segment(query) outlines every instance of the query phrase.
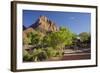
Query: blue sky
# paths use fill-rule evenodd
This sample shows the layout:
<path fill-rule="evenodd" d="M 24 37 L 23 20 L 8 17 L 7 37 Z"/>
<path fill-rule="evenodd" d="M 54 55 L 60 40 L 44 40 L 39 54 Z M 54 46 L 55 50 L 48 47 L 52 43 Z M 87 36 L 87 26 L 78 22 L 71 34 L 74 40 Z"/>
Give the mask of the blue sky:
<path fill-rule="evenodd" d="M 89 13 L 84 13 L 80 12 L 82 13 L 78 12 L 60 12 L 56 11 L 58 12 L 54 11 L 42 11 L 28 10 L 23 10 L 23 26 L 24 24 L 27 28 L 28 27 L 34 23 L 35 23 L 39 16 L 43 15 L 47 17 L 51 20 L 56 23 L 57 26 L 60 26 L 67 27 L 73 32 L 77 34 L 78 34 L 82 32 L 90 32 L 90 29 L 91 25 L 90 27 L 91 23 L 91 14 Z"/>

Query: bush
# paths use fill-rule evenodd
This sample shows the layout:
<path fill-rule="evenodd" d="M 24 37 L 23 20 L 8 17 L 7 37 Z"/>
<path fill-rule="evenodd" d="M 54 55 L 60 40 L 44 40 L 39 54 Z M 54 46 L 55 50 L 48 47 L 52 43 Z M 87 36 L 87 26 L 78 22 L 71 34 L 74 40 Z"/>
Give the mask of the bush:
<path fill-rule="evenodd" d="M 41 48 L 37 48 L 39 49 L 34 49 L 32 54 L 33 60 L 34 61 L 42 61 L 47 59 L 47 55 L 46 51 L 45 51 Z"/>
<path fill-rule="evenodd" d="M 49 47 L 44 49 L 42 48 L 34 49 L 32 53 L 31 54 L 27 51 L 24 50 L 23 55 L 23 61 L 36 61 L 34 62 L 40 61 L 44 61 L 50 58 L 55 57 L 61 57 L 63 55 L 61 51 L 59 50 L 54 49 L 51 47 Z"/>
<path fill-rule="evenodd" d="M 48 49 L 46 50 L 48 58 L 53 57 L 55 57 L 62 56 L 62 52 L 60 50 L 54 49 L 52 47 L 48 47 L 50 48 L 46 48 Z"/>
<path fill-rule="evenodd" d="M 32 61 L 32 55 L 30 55 L 25 49 L 23 52 L 23 61 Z"/>

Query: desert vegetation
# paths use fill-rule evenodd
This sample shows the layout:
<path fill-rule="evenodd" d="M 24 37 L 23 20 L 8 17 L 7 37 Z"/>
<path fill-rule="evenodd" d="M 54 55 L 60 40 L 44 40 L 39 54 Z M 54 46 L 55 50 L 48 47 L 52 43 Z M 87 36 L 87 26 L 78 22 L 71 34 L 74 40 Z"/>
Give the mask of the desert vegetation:
<path fill-rule="evenodd" d="M 39 27 L 41 26 L 37 27 L 35 25 L 34 32 L 32 27 L 32 31 L 29 31 L 27 34 L 25 30 L 22 31 L 24 31 L 23 44 L 23 61 L 27 62 L 31 61 L 35 62 L 40 61 L 58 60 L 60 60 L 64 55 L 64 50 L 69 49 L 73 49 L 75 50 L 77 48 L 81 49 L 86 48 L 90 48 L 90 41 L 91 43 L 90 39 L 91 39 L 90 33 L 86 32 L 83 32 L 78 35 L 77 34 L 72 32 L 69 28 L 65 27 L 58 27 L 60 28 L 55 31 L 53 31 L 53 27 L 54 29 L 53 24 L 55 23 L 49 22 L 51 21 L 46 19 L 46 18 L 43 19 L 43 17 L 40 19 L 41 21 L 42 22 L 38 24 L 40 25 L 41 24 L 43 27 L 44 23 L 45 20 L 45 22 L 47 21 L 47 24 L 45 25 L 52 24 L 52 31 L 50 30 L 44 30 L 45 28 L 42 29 L 42 27 L 41 28 Z M 43 24 L 42 23 L 43 20 Z"/>

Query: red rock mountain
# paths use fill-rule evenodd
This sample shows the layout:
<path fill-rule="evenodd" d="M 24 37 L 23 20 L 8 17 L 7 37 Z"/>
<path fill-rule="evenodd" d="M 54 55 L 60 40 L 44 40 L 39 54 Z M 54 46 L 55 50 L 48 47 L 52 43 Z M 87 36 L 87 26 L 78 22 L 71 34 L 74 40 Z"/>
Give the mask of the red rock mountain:
<path fill-rule="evenodd" d="M 29 27 L 30 28 L 37 29 L 41 31 L 46 31 L 48 32 L 51 31 L 49 32 L 54 31 L 58 31 L 59 30 L 55 23 L 53 22 L 45 16 L 40 16 L 36 22 Z"/>
<path fill-rule="evenodd" d="M 59 30 L 59 29 L 54 22 L 49 19 L 45 16 L 40 16 L 37 20 L 37 21 L 27 28 L 24 26 L 23 27 L 23 37 L 27 37 L 27 35 L 28 33 L 37 31 L 37 30 L 41 32 L 41 34 L 43 34 L 47 32 L 55 32 Z"/>

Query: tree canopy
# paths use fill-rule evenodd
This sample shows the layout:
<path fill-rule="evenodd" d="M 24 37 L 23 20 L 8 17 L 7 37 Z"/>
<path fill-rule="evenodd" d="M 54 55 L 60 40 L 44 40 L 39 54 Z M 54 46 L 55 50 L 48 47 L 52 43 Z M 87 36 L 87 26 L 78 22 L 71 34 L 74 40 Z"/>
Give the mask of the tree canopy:
<path fill-rule="evenodd" d="M 66 45 L 68 45 L 72 43 L 72 39 L 73 35 L 71 31 L 69 29 L 62 27 L 60 27 L 59 31 L 55 32 L 53 32 L 45 36 L 44 41 L 48 46 L 58 49 L 56 48 L 62 48 Z"/>
<path fill-rule="evenodd" d="M 83 32 L 79 34 L 79 36 L 82 42 L 89 41 L 91 37 L 90 33 L 86 32 Z"/>

